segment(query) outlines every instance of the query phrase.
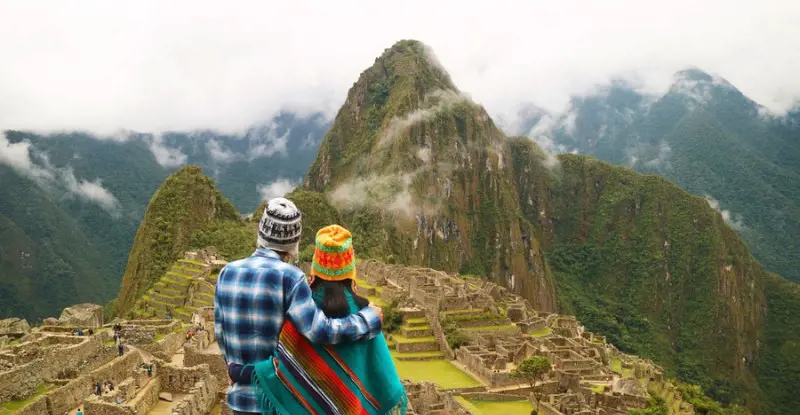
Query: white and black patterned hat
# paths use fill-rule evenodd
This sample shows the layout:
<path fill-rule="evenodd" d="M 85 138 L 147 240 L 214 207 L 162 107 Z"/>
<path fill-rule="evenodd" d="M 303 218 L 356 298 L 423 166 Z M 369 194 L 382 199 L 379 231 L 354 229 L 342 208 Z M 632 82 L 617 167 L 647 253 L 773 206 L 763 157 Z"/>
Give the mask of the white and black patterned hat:
<path fill-rule="evenodd" d="M 293 202 L 284 198 L 274 198 L 268 202 L 258 226 L 258 234 L 257 243 L 259 248 L 264 248 L 276 251 L 289 253 L 296 260 L 299 255 L 299 244 L 302 229 L 301 220 L 302 215 Z"/>

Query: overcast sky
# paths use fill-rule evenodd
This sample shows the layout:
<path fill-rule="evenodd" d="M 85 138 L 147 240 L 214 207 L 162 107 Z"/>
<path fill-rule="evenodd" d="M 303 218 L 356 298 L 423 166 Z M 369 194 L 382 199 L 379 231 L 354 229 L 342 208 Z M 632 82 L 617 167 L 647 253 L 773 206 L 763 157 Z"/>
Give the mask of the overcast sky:
<path fill-rule="evenodd" d="M 0 129 L 87 129 L 101 132 L 122 128 L 144 131 L 204 128 L 235 130 L 268 118 L 281 108 L 333 113 L 345 98 L 347 89 L 383 50 L 401 38 L 416 38 L 431 46 L 458 86 L 495 115 L 513 115 L 520 104 L 531 101 L 551 110 L 562 108 L 570 94 L 583 94 L 614 76 L 637 76 L 650 89 L 664 88 L 673 71 L 692 65 L 723 76 L 750 97 L 776 111 L 784 110 L 800 93 L 800 1 L 639 1 L 474 1 L 472 6 L 463 1 L 280 1 L 198 1 L 63 1 L 3 0 L 0 11 Z"/>

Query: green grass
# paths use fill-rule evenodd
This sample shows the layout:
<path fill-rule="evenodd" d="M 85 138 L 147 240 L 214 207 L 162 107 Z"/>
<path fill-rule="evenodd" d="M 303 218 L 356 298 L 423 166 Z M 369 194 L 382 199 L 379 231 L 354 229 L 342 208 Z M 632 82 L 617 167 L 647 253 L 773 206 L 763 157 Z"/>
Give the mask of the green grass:
<path fill-rule="evenodd" d="M 497 331 L 504 330 L 510 330 L 516 328 L 516 325 L 512 324 L 507 324 L 505 325 L 497 325 L 477 327 L 470 327 L 462 328 L 460 329 L 469 332 Z"/>
<path fill-rule="evenodd" d="M 389 351 L 393 357 L 439 357 L 444 358 L 444 353 L 440 351 L 424 352 L 411 352 L 401 353 L 394 350 Z"/>
<path fill-rule="evenodd" d="M 511 401 L 504 402 L 472 399 L 468 399 L 458 396 L 455 399 L 471 412 L 475 415 L 529 415 L 534 408 L 532 404 L 527 400 Z"/>
<path fill-rule="evenodd" d="M 429 330 L 432 328 L 429 326 L 408 326 L 404 325 L 400 327 L 405 330 L 408 331 L 420 331 Z"/>
<path fill-rule="evenodd" d="M 467 314 L 480 313 L 484 312 L 482 310 L 478 309 L 461 309 L 457 310 L 448 310 L 441 312 L 446 316 L 453 316 Z"/>
<path fill-rule="evenodd" d="M 0 415 L 9 415 L 14 413 L 18 411 L 26 406 L 30 404 L 39 397 L 56 388 L 54 387 L 56 386 L 40 385 L 32 396 L 27 399 L 20 401 L 11 401 L 0 405 Z"/>
<path fill-rule="evenodd" d="M 406 319 L 406 322 L 410 324 L 415 323 L 420 323 L 427 322 L 427 318 L 425 317 L 420 317 L 416 318 L 410 318 Z"/>
<path fill-rule="evenodd" d="M 622 363 L 620 359 L 613 359 L 610 366 L 612 371 L 616 372 L 617 373 L 622 374 Z"/>
<path fill-rule="evenodd" d="M 392 334 L 393 340 L 397 343 L 415 343 L 434 342 L 436 341 L 433 336 L 414 338 L 409 338 L 396 334 Z"/>
<path fill-rule="evenodd" d="M 552 333 L 552 330 L 548 327 L 545 327 L 538 329 L 530 333 L 529 334 L 535 337 L 540 337 L 548 335 Z"/>
<path fill-rule="evenodd" d="M 441 388 L 448 389 L 481 386 L 481 383 L 446 360 L 410 361 L 401 361 L 394 359 L 395 365 L 401 379 L 410 379 L 415 382 L 428 381 L 436 383 Z"/>
<path fill-rule="evenodd" d="M 603 385 L 593 385 L 589 387 L 589 389 L 596 393 L 601 394 L 605 391 L 605 386 Z"/>

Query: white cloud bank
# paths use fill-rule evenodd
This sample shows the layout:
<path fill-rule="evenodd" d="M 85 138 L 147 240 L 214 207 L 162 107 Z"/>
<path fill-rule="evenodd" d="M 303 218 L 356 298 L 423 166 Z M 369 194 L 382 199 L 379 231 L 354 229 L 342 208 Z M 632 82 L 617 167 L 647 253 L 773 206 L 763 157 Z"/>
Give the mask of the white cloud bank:
<path fill-rule="evenodd" d="M 728 210 L 722 209 L 719 201 L 709 195 L 704 196 L 710 207 L 719 212 L 725 222 L 733 229 L 738 231 L 742 231 L 745 227 L 745 225 L 742 216 L 733 214 Z"/>
<path fill-rule="evenodd" d="M 26 141 L 11 143 L 3 132 L 0 132 L 0 164 L 8 165 L 18 173 L 35 181 L 47 190 L 59 189 L 66 192 L 67 196 L 71 197 L 76 196 L 99 206 L 115 217 L 120 216 L 120 206 L 118 201 L 112 193 L 102 186 L 102 182 L 98 177 L 91 181 L 77 178 L 71 167 L 57 168 L 50 164 L 45 154 L 36 154 L 42 163 L 34 163 L 32 156 L 36 152 L 32 148 L 30 143 Z"/>
<path fill-rule="evenodd" d="M 259 186 L 257 190 L 261 196 L 261 200 L 269 200 L 278 197 L 283 197 L 297 187 L 299 183 L 288 179 L 280 178 L 269 183 Z"/>
<path fill-rule="evenodd" d="M 692 65 L 723 76 L 756 101 L 779 113 L 800 96 L 800 61 L 792 51 L 800 50 L 800 2 L 773 0 L 750 2 L 672 0 L 668 1 L 510 1 L 501 3 L 409 0 L 400 7 L 373 2 L 276 2 L 242 1 L 232 5 L 208 1 L 65 2 L 55 1 L 9 1 L 0 3 L 0 51 L 4 63 L 0 69 L 0 125 L 15 129 L 114 131 L 120 128 L 152 132 L 199 129 L 239 130 L 271 116 L 280 109 L 334 112 L 344 100 L 347 89 L 386 47 L 403 38 L 416 38 L 431 46 L 456 83 L 495 115 L 514 115 L 520 103 L 533 102 L 556 114 L 565 108 L 570 95 L 584 93 L 616 76 L 639 78 L 646 89 L 666 88 L 673 72 Z M 163 160 L 175 162 L 181 155 L 167 153 Z"/>

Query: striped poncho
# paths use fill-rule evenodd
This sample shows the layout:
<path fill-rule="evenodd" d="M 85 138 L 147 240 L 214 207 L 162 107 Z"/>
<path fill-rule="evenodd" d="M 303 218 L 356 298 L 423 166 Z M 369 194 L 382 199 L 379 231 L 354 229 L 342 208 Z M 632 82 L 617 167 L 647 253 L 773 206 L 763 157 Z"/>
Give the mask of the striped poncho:
<path fill-rule="evenodd" d="M 254 365 L 252 384 L 260 400 L 263 414 L 295 415 L 307 413 L 317 415 L 402 415 L 406 414 L 407 400 L 405 390 L 398 376 L 383 334 L 369 340 L 335 345 L 317 345 L 310 343 L 288 319 L 282 328 L 276 353 L 272 358 Z M 351 295 L 347 293 L 351 314 L 359 310 Z M 320 305 L 322 297 L 322 289 L 314 293 L 314 300 Z"/>

